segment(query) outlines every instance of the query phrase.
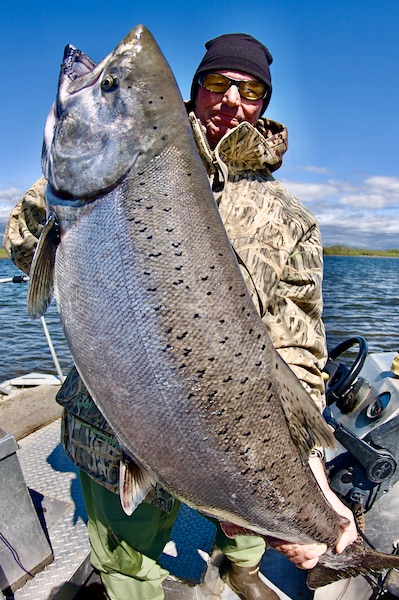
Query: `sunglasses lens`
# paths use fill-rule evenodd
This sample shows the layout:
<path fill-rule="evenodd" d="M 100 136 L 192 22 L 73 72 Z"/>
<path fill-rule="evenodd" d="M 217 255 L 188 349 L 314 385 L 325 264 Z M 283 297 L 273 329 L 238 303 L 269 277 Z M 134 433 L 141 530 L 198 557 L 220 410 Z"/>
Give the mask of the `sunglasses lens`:
<path fill-rule="evenodd" d="M 222 93 L 226 92 L 230 84 L 230 80 L 222 75 L 218 74 L 211 74 L 206 75 L 202 78 L 201 85 L 209 91 L 216 93 Z"/>
<path fill-rule="evenodd" d="M 260 82 L 254 81 L 241 81 L 243 82 L 236 81 L 217 73 L 211 73 L 201 77 L 200 78 L 199 83 L 207 90 L 214 93 L 223 93 L 227 91 L 232 83 L 238 86 L 239 92 L 242 97 L 249 100 L 258 100 L 265 97 L 267 91 L 265 85 Z"/>
<path fill-rule="evenodd" d="M 239 89 L 241 96 L 249 100 L 258 100 L 264 97 L 266 91 L 265 87 L 262 83 L 254 81 L 247 81 L 240 84 Z"/>

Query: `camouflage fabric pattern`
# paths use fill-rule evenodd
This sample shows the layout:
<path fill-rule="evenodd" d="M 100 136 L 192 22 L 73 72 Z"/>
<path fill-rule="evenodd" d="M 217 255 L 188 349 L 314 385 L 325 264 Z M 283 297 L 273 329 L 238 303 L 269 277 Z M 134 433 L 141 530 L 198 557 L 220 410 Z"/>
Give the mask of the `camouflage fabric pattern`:
<path fill-rule="evenodd" d="M 121 455 L 121 450 L 117 440 L 106 420 L 93 401 L 85 387 L 75 367 L 69 373 L 56 397 L 57 402 L 65 408 L 62 418 L 61 437 L 66 453 L 72 462 L 87 474 L 109 490 L 117 493 L 119 488 L 119 466 Z"/>
<path fill-rule="evenodd" d="M 324 386 L 321 373 L 327 358 L 324 328 L 321 319 L 322 249 L 318 227 L 312 215 L 270 174 L 280 166 L 288 145 L 286 129 L 282 124 L 266 119 L 259 120 L 256 129 L 245 122 L 224 136 L 212 152 L 201 126 L 194 114 L 190 113 L 189 117 L 199 152 L 206 167 L 223 222 L 238 258 L 242 272 L 255 304 L 268 330 L 275 347 L 309 392 L 321 411 L 324 406 Z M 103 486 L 112 491 L 118 492 L 120 448 L 110 427 L 90 397 L 74 368 L 58 394 L 57 401 L 65 407 L 62 428 L 63 443 L 67 454 L 76 465 Z M 4 246 L 17 266 L 28 274 L 36 243 L 45 220 L 45 179 L 37 181 L 16 206 L 10 217 L 4 238 Z M 168 493 L 156 488 L 154 502 L 167 509 L 171 506 Z"/>
<path fill-rule="evenodd" d="M 10 257 L 17 267 L 22 270 L 25 274 L 29 274 L 30 268 L 37 242 L 46 220 L 46 210 L 45 193 L 46 181 L 42 176 L 32 187 L 18 203 L 11 214 L 5 231 L 3 244 Z"/>

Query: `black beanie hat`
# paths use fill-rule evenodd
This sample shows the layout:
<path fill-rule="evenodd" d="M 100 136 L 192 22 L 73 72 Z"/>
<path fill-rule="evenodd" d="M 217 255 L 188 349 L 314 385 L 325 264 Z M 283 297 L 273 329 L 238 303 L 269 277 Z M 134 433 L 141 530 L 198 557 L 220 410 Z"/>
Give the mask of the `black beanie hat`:
<path fill-rule="evenodd" d="M 198 87 L 198 78 L 201 73 L 208 72 L 226 70 L 238 71 L 251 75 L 263 83 L 270 89 L 270 93 L 266 97 L 263 104 L 262 113 L 265 111 L 270 101 L 272 88 L 269 66 L 272 62 L 273 58 L 267 48 L 257 40 L 251 36 L 246 34 L 237 33 L 235 34 L 226 34 L 208 41 L 205 45 L 207 51 L 204 56 L 194 75 L 191 90 L 191 100 L 194 102 L 196 98 Z"/>

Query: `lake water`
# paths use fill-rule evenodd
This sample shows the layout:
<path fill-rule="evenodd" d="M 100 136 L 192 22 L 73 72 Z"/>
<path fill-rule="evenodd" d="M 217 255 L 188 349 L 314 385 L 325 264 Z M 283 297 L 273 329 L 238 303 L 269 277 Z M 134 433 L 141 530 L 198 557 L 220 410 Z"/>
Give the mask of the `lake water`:
<path fill-rule="evenodd" d="M 329 349 L 353 335 L 363 335 L 369 344 L 369 351 L 399 351 L 399 259 L 364 257 L 336 257 L 326 256 L 325 261 L 324 298 L 324 318 Z M 57 374 L 40 320 L 32 320 L 27 316 L 26 306 L 27 284 L 0 283 L 0 382 L 12 377 L 36 371 Z M 45 318 L 62 371 L 66 375 L 73 362 L 62 332 L 54 302 L 46 313 Z M 9 259 L 0 260 L 0 279 L 22 274 Z"/>

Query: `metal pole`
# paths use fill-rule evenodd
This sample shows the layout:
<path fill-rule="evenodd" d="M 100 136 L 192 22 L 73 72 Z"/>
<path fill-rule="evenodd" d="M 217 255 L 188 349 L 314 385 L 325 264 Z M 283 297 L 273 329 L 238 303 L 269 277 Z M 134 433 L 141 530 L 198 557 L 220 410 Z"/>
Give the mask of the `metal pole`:
<path fill-rule="evenodd" d="M 63 383 L 65 378 L 63 375 L 60 365 L 53 346 L 47 326 L 45 319 L 42 315 L 40 318 L 44 331 L 51 354 L 61 383 Z"/>

